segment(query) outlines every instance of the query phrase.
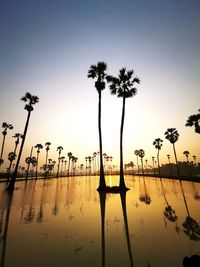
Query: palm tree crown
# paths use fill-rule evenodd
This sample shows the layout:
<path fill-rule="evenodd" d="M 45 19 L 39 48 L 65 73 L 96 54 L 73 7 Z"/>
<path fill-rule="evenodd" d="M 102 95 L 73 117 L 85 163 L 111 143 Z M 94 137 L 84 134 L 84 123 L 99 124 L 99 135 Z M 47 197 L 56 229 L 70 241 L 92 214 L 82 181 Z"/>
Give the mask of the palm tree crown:
<path fill-rule="evenodd" d="M 198 114 L 194 114 L 188 117 L 187 122 L 186 120 L 186 125 L 184 126 L 191 126 L 189 127 L 194 126 L 195 128 L 195 132 L 200 134 L 200 109 L 198 111 L 199 113 Z"/>
<path fill-rule="evenodd" d="M 7 130 L 9 129 L 12 130 L 13 128 L 12 124 L 9 124 L 5 122 L 2 123 L 2 128 L 4 129 L 2 133 L 4 136 L 7 134 Z"/>
<path fill-rule="evenodd" d="M 39 100 L 38 96 L 32 95 L 28 92 L 26 92 L 25 96 L 24 96 L 20 99 L 25 102 L 27 102 L 29 103 L 25 105 L 24 109 L 25 109 L 30 112 L 33 111 L 34 107 L 33 109 L 33 105 L 39 102 Z"/>
<path fill-rule="evenodd" d="M 168 128 L 166 132 L 165 133 L 165 138 L 169 140 L 170 142 L 170 143 L 174 144 L 178 139 L 179 138 L 179 134 L 177 130 L 174 128 Z"/>
<path fill-rule="evenodd" d="M 134 86 L 135 83 L 139 84 L 140 83 L 140 79 L 136 77 L 133 77 L 134 72 L 133 70 L 127 71 L 126 72 L 126 68 L 122 68 L 119 72 L 119 75 L 120 76 L 116 77 L 109 75 L 106 76 L 107 82 L 111 84 L 110 85 L 109 87 L 111 91 L 111 94 L 117 94 L 118 97 L 123 97 L 128 98 L 133 96 L 136 95 L 137 91 L 137 90 Z"/>
<path fill-rule="evenodd" d="M 157 138 L 153 141 L 153 145 L 154 145 L 156 149 L 160 150 L 161 149 L 163 140 L 159 138 Z"/>
<path fill-rule="evenodd" d="M 107 64 L 104 62 L 98 62 L 97 65 L 92 65 L 90 66 L 90 70 L 88 72 L 88 78 L 94 78 L 92 79 L 96 78 L 97 79 L 95 83 L 95 86 L 98 92 L 104 89 L 105 89 L 105 84 L 104 80 L 106 76 Z"/>

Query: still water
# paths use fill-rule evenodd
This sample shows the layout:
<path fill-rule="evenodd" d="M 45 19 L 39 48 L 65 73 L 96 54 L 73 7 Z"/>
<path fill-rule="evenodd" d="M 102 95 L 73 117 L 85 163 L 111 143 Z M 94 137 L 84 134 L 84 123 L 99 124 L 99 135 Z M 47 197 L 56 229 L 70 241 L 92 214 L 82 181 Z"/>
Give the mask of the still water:
<path fill-rule="evenodd" d="M 95 190 L 98 186 L 98 177 L 84 177 L 65 178 L 30 181 L 26 184 L 24 180 L 17 183 L 13 195 L 9 195 L 4 192 L 5 183 L 0 183 L 0 267 L 47 267 L 87 267 L 92 266 L 103 267 L 133 267 L 182 267 L 183 257 L 195 254 L 200 255 L 200 184 L 190 182 L 144 177 L 138 177 L 126 176 L 126 184 L 130 189 L 127 193 L 119 194 L 100 194 Z M 118 185 L 118 177 L 107 176 L 107 185 Z"/>

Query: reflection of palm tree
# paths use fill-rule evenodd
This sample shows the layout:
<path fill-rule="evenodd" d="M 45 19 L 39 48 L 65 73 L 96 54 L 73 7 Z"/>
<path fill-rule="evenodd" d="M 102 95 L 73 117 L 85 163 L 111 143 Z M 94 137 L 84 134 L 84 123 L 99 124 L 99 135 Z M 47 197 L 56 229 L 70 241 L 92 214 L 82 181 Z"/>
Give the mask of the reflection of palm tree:
<path fill-rule="evenodd" d="M 161 175 L 160 170 L 159 154 L 159 153 L 161 149 L 163 140 L 159 138 L 156 138 L 153 143 L 153 144 L 157 150 L 157 160 L 158 164 L 159 176 Z"/>
<path fill-rule="evenodd" d="M 43 145 L 41 144 L 37 144 L 36 143 L 35 148 L 37 148 L 37 160 L 36 158 L 37 162 L 36 169 L 35 177 L 37 180 L 38 168 L 38 163 L 40 150 L 43 149 Z"/>
<path fill-rule="evenodd" d="M 169 221 L 174 222 L 177 220 L 177 217 L 175 212 L 169 204 L 169 202 L 167 200 L 165 193 L 164 187 L 162 181 L 162 180 L 160 177 L 161 186 L 164 198 L 167 206 L 166 206 L 164 211 L 164 215 Z"/>
<path fill-rule="evenodd" d="M 195 132 L 200 134 L 200 108 L 198 111 L 199 113 L 191 115 L 192 116 L 189 116 L 186 122 L 186 125 L 184 126 L 191 126 L 189 127 L 194 126 L 195 128 Z"/>
<path fill-rule="evenodd" d="M 120 192 L 121 203 L 122 207 L 123 214 L 125 227 L 127 241 L 128 253 L 129 253 L 130 265 L 132 267 L 134 266 L 132 253 L 131 246 L 129 231 L 128 224 L 127 214 L 126 207 L 126 192 Z"/>
<path fill-rule="evenodd" d="M 175 147 L 175 142 L 178 140 L 179 134 L 175 128 L 168 128 L 166 132 L 165 133 L 165 138 L 168 139 L 173 146 L 174 153 L 176 162 L 177 169 L 177 173 L 179 177 L 180 176 L 180 172 L 178 163 L 177 158 Z"/>
<path fill-rule="evenodd" d="M 105 89 L 105 82 L 104 82 L 106 75 L 106 71 L 107 67 L 106 63 L 102 62 L 98 62 L 97 65 L 91 65 L 90 69 L 88 72 L 88 78 L 96 78 L 95 86 L 97 90 L 99 99 L 98 106 L 98 123 L 99 139 L 99 143 L 100 163 L 100 177 L 99 186 L 97 190 L 105 190 L 106 186 L 105 178 L 104 173 L 103 163 L 102 150 L 102 142 L 101 123 L 101 91 Z"/>
<path fill-rule="evenodd" d="M 106 193 L 104 191 L 100 191 L 99 194 L 100 201 L 101 217 L 101 243 L 102 249 L 101 247 L 102 251 L 102 267 L 105 267 L 105 215 L 106 199 Z"/>
<path fill-rule="evenodd" d="M 191 240 L 198 241 L 200 240 L 200 226 L 190 215 L 189 210 L 186 199 L 181 180 L 179 180 L 182 194 L 183 196 L 185 206 L 187 213 L 186 219 L 184 223 L 182 224 L 184 229 L 183 229 L 185 233 Z"/>
<path fill-rule="evenodd" d="M 106 78 L 108 83 L 110 83 L 111 94 L 117 95 L 117 97 L 122 97 L 123 100 L 122 109 L 121 125 L 120 130 L 120 182 L 119 187 L 124 190 L 127 190 L 125 183 L 124 177 L 123 166 L 123 129 L 124 127 L 125 109 L 126 98 L 132 97 L 136 95 L 137 91 L 138 90 L 134 87 L 136 82 L 138 85 L 140 82 L 139 78 L 135 77 L 133 77 L 134 72 L 132 70 L 130 71 L 126 71 L 126 68 L 122 68 L 119 72 L 119 76 L 117 77 L 112 76 L 108 75 Z"/>
<path fill-rule="evenodd" d="M 5 122 L 2 123 L 2 127 L 4 130 L 2 132 L 3 138 L 1 151 L 0 160 L 0 167 L 3 162 L 3 158 L 1 157 L 3 157 L 3 153 L 5 144 L 5 139 L 7 134 L 7 130 L 9 129 L 12 130 L 13 128 L 12 124 L 9 124 Z"/>
<path fill-rule="evenodd" d="M 12 193 L 7 193 L 5 194 L 6 200 L 6 206 L 5 211 L 6 215 L 5 216 L 5 220 L 4 227 L 1 233 L 0 240 L 0 242 L 2 243 L 1 247 L 2 246 L 1 258 L 0 265 L 2 267 L 4 267 L 5 262 L 5 258 L 7 243 L 7 239 L 8 229 L 9 223 L 10 213 L 12 202 L 13 193 L 11 192 Z M 4 214 L 2 214 L 2 218 L 0 218 L 2 221 L 4 216 Z"/>
<path fill-rule="evenodd" d="M 12 190 L 14 189 L 15 179 L 16 181 L 17 172 L 18 168 L 22 153 L 24 145 L 27 132 L 30 118 L 31 112 L 34 110 L 33 105 L 37 103 L 38 103 L 39 99 L 37 96 L 31 95 L 31 94 L 27 92 L 24 97 L 21 98 L 22 101 L 27 102 L 29 103 L 27 105 L 26 103 L 24 110 L 25 108 L 28 112 L 28 114 L 24 130 L 23 135 L 23 136 L 19 153 L 15 167 L 15 169 L 12 175 L 9 183 L 7 187 L 7 190 Z"/>
<path fill-rule="evenodd" d="M 145 177 L 143 176 L 142 180 L 143 178 L 144 193 L 142 193 L 142 188 L 140 178 L 139 176 L 140 189 L 141 193 L 139 197 L 139 199 L 142 203 L 143 202 L 148 205 L 151 203 L 151 198 L 149 194 L 148 195 L 148 191 L 147 189 Z"/>

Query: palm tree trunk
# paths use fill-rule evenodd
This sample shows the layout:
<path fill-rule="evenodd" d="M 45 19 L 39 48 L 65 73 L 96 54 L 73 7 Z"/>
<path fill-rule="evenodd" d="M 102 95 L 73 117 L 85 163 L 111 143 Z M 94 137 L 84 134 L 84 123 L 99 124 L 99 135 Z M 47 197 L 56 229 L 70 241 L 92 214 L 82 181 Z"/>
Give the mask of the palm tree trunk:
<path fill-rule="evenodd" d="M 180 176 L 180 172 L 178 164 L 176 152 L 175 148 L 175 144 L 173 142 L 173 147 L 175 158 L 177 169 L 177 173 L 179 178 Z"/>
<path fill-rule="evenodd" d="M 0 159 L 2 159 L 4 149 L 5 141 L 5 136 L 4 134 L 3 139 L 2 146 Z"/>
<path fill-rule="evenodd" d="M 99 186 L 97 190 L 104 190 L 106 188 L 106 184 L 105 180 L 103 164 L 102 147 L 102 142 L 101 125 L 101 90 L 98 91 L 99 95 L 98 112 L 98 124 L 99 138 L 99 142 L 100 158 L 100 179 Z"/>
<path fill-rule="evenodd" d="M 157 154 L 158 170 L 159 172 L 159 178 L 161 174 L 160 169 L 159 155 L 159 148 Z"/>
<path fill-rule="evenodd" d="M 38 162 L 39 156 L 39 152 L 37 152 L 37 163 L 36 168 L 35 179 L 37 179 L 38 169 Z"/>
<path fill-rule="evenodd" d="M 6 189 L 7 190 L 13 190 L 14 188 L 14 186 L 16 179 L 18 168 L 20 161 L 24 145 L 26 136 L 29 123 L 31 112 L 32 111 L 28 111 L 28 114 L 25 126 L 22 140 L 20 149 L 16 164 L 15 169 L 12 175 L 9 183 Z"/>
<path fill-rule="evenodd" d="M 123 129 L 124 125 L 125 109 L 125 97 L 123 97 L 122 114 L 121 120 L 120 137 L 120 182 L 119 186 L 122 188 L 126 188 L 125 182 L 124 179 L 123 162 Z"/>

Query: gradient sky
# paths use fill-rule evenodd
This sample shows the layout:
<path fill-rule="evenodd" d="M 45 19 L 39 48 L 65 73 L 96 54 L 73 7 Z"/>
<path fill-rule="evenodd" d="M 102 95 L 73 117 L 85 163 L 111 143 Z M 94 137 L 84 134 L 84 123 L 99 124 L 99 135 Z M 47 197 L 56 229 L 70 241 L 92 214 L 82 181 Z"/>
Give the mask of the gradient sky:
<path fill-rule="evenodd" d="M 94 81 L 87 78 L 87 72 L 91 64 L 95 64 L 99 61 L 105 61 L 108 66 L 108 74 L 117 75 L 120 68 L 134 69 L 135 73 L 141 80 L 141 84 L 137 86 L 138 94 L 127 101 L 124 134 L 124 150 L 125 162 L 135 161 L 134 150 L 142 148 L 146 153 L 145 159 L 150 160 L 152 156 L 156 156 L 156 151 L 152 144 L 153 140 L 158 137 L 164 140 L 161 155 L 161 163 L 166 162 L 166 154 L 173 154 L 172 146 L 164 137 L 165 130 L 172 127 L 176 128 L 181 136 L 176 144 L 179 160 L 184 160 L 183 151 L 188 150 L 191 156 L 196 155 L 200 159 L 199 135 L 195 133 L 193 128 L 185 127 L 185 123 L 189 115 L 197 113 L 200 106 L 200 1 L 170 0 L 164 1 L 106 0 L 75 0 L 71 1 L 59 0 L 55 1 L 43 0 L 15 1 L 0 1 L 0 123 L 5 122 L 12 123 L 14 128 L 7 136 L 4 158 L 14 148 L 14 140 L 11 136 L 17 132 L 22 132 L 27 114 L 24 109 L 24 104 L 20 99 L 26 91 L 39 96 L 40 100 L 32 114 L 24 151 L 23 158 L 27 156 L 32 145 L 49 141 L 52 145 L 48 155 L 56 160 L 56 148 L 60 145 L 64 147 L 63 155 L 70 151 L 79 158 L 79 163 L 84 163 L 84 157 L 90 155 L 98 149 L 97 112 L 98 95 L 94 87 Z M 119 158 L 119 131 L 121 116 L 122 99 L 112 96 L 108 88 L 103 91 L 102 102 L 102 128 L 104 152 L 113 156 L 116 163 Z M 45 158 L 43 150 L 41 157 Z"/>

